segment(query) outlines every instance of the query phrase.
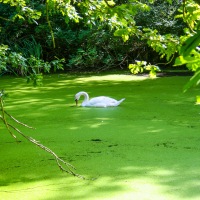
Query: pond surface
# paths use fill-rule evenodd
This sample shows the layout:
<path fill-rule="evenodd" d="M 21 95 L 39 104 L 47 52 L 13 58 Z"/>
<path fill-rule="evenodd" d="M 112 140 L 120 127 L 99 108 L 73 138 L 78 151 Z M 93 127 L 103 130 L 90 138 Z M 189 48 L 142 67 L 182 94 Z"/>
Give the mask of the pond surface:
<path fill-rule="evenodd" d="M 200 105 L 195 105 L 196 97 L 199 93 L 199 89 L 194 88 L 184 94 L 181 90 L 190 77 L 166 77 L 151 79 L 141 76 L 111 74 L 107 75 L 74 76 L 61 74 L 44 77 L 44 87 L 36 88 L 26 84 L 24 79 L 18 78 L 4 77 L 0 79 L 0 88 L 4 88 L 9 95 L 5 102 L 5 109 L 18 120 L 36 128 L 36 130 L 30 130 L 17 124 L 17 126 L 23 133 L 34 138 L 57 153 L 62 158 L 76 167 L 76 173 L 83 175 L 87 180 L 83 180 L 60 171 L 53 157 L 27 141 L 16 133 L 20 143 L 16 143 L 1 123 L 0 130 L 1 134 L 0 151 L 1 162 L 0 167 L 0 197 L 4 200 L 17 199 L 44 200 L 64 199 L 91 200 L 117 199 L 156 200 L 190 200 L 200 199 Z M 75 107 L 74 96 L 78 91 L 86 91 L 92 97 L 104 95 L 117 99 L 126 98 L 119 107 L 101 108 Z"/>

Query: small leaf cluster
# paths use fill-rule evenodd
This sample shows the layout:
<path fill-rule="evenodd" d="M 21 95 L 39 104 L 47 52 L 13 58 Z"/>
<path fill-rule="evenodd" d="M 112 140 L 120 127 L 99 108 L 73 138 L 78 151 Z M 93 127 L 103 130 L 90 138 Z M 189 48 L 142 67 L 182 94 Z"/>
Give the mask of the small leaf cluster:
<path fill-rule="evenodd" d="M 22 75 L 27 77 L 29 83 L 31 79 L 32 80 L 34 85 L 41 85 L 42 79 L 42 73 L 40 72 L 50 72 L 50 70 L 53 66 L 54 70 L 60 69 L 63 69 L 63 63 L 66 61 L 63 59 L 57 59 L 50 62 L 46 62 L 32 55 L 31 56 L 27 58 L 25 57 L 20 53 L 10 51 L 10 49 L 5 45 L 1 45 L 0 48 L 0 64 L 1 62 L 0 69 L 0 73 L 9 72 Z"/>
<path fill-rule="evenodd" d="M 129 64 L 129 68 L 132 73 L 134 74 L 143 73 L 145 71 L 149 71 L 149 77 L 152 78 L 156 78 L 157 74 L 158 71 L 159 73 L 160 69 L 159 67 L 155 65 L 151 65 L 150 62 L 148 65 L 146 61 L 140 61 L 136 60 L 135 63 L 136 64 Z"/>
<path fill-rule="evenodd" d="M 143 41 L 144 40 L 147 40 L 147 44 L 157 52 L 160 56 L 160 58 L 162 58 L 166 57 L 166 60 L 169 61 L 170 59 L 178 50 L 179 43 L 180 43 L 178 35 L 168 34 L 163 35 L 159 34 L 157 30 L 152 30 L 148 28 L 148 29 L 145 28 L 143 29 L 144 33 L 142 36 Z"/>

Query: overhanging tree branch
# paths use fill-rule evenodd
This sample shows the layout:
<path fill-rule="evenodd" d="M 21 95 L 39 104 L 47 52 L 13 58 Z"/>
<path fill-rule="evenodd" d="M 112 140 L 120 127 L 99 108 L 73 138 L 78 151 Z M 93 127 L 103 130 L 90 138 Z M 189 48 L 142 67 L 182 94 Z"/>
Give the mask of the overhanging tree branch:
<path fill-rule="evenodd" d="M 5 125 L 7 130 L 8 130 L 12 137 L 14 137 L 16 140 L 17 138 L 13 133 L 11 130 L 11 129 L 18 133 L 22 136 L 27 140 L 40 148 L 45 151 L 52 155 L 55 159 L 57 164 L 61 171 L 67 172 L 67 173 L 80 178 L 85 179 L 84 177 L 74 172 L 75 168 L 74 166 L 60 158 L 56 153 L 49 148 L 42 144 L 40 142 L 33 138 L 26 135 L 21 131 L 17 128 L 11 124 L 7 122 L 6 116 L 8 117 L 17 123 L 28 128 L 33 129 L 35 129 L 19 121 L 5 111 L 3 103 L 3 99 L 4 93 L 2 90 L 0 93 L 0 110 L 2 114 L 0 115 L 0 119 L 2 120 Z"/>
<path fill-rule="evenodd" d="M 12 20 L 5 18 L 1 16 L 0 15 L 0 19 L 7 21 L 12 21 Z"/>
<path fill-rule="evenodd" d="M 5 114 L 3 103 L 4 90 L 3 92 L 3 89 L 0 93 L 0 104 L 2 113 L 2 117 L 0 114 L 0 117 L 5 125 L 8 131 L 11 135 L 12 137 L 16 139 L 16 137 L 11 131 L 8 124 L 6 119 Z"/>

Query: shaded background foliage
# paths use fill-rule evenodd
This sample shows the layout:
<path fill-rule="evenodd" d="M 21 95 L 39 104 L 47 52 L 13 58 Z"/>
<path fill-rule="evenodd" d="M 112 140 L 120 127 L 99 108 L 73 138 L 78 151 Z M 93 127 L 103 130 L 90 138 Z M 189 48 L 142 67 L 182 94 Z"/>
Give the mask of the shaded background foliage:
<path fill-rule="evenodd" d="M 149 12 L 139 12 L 139 13 L 136 17 L 136 21 L 138 26 L 146 27 L 150 28 L 154 30 L 155 28 L 161 34 L 172 34 L 179 35 L 183 34 L 183 30 L 186 26 L 186 24 L 180 19 L 175 18 L 175 16 L 179 14 L 178 10 L 180 7 L 182 3 L 182 1 L 178 0 L 173 1 L 172 4 L 169 3 L 165 1 L 160 0 L 156 0 L 154 4 L 149 4 L 150 8 L 151 8 Z"/>
<path fill-rule="evenodd" d="M 0 34 L 0 43 L 3 44 L 8 45 L 11 51 L 21 53 L 26 59 L 32 55 L 39 59 L 49 62 L 55 59 L 60 59 L 65 58 L 64 70 L 69 71 L 99 71 L 111 69 L 120 69 L 127 68 L 128 64 L 132 63 L 136 60 L 145 60 L 150 63 L 166 63 L 165 57 L 161 59 L 159 55 L 147 45 L 145 40 L 140 40 L 139 36 L 135 35 L 131 36 L 128 41 L 124 42 L 121 37 L 113 37 L 114 30 L 110 30 L 106 23 L 96 21 L 95 25 L 87 27 L 84 22 L 77 23 L 69 21 L 67 24 L 66 20 L 60 13 L 52 12 L 50 18 L 51 24 L 55 39 L 56 48 L 53 48 L 51 34 L 46 20 L 46 16 L 44 15 L 38 20 L 29 22 L 18 19 L 14 22 L 9 20 L 16 14 L 17 10 L 13 7 L 0 3 L 0 11 L 1 15 L 0 22 L 2 28 Z M 148 27 L 152 29 L 157 29 L 162 34 L 170 33 L 178 36 L 182 34 L 183 30 L 186 26 L 181 19 L 175 19 L 174 17 L 177 13 L 177 9 L 180 5 L 182 1 L 174 1 L 170 4 L 164 1 L 157 0 L 153 5 L 146 2 L 152 9 L 148 12 L 139 11 L 134 20 L 139 28 Z M 38 10 L 45 11 L 45 1 L 30 1 L 33 7 Z M 118 4 L 126 3 L 126 0 L 115 1 Z"/>

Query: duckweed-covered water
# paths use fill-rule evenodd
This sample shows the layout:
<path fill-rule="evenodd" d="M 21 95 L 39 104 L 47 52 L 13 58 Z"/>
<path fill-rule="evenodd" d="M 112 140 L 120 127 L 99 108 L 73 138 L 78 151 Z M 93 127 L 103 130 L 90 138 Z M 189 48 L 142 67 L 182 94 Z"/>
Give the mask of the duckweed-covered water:
<path fill-rule="evenodd" d="M 18 120 L 36 128 L 36 130 L 30 130 L 20 125 L 16 125 L 23 133 L 34 138 L 53 150 L 62 158 L 76 167 L 76 173 L 83 175 L 87 180 L 77 178 L 60 171 L 53 157 L 39 148 L 30 143 L 16 133 L 20 142 L 16 143 L 1 123 L 0 132 L 0 199 L 5 200 L 13 199 L 18 200 L 58 200 L 62 199 L 77 200 L 114 200 L 118 199 L 135 200 L 196 200 L 200 198 L 200 106 L 195 104 L 196 98 L 199 93 L 199 88 L 194 88 L 186 93 L 182 93 L 182 87 L 188 81 L 190 77 L 164 77 L 155 79 L 139 76 L 110 74 L 101 76 L 93 75 L 80 76 L 62 75 L 45 76 L 43 87 L 37 88 L 27 85 L 25 80 L 21 78 L 1 77 L 0 82 L 0 88 L 4 88 L 9 95 L 5 102 L 5 109 Z M 91 97 L 103 95 L 112 97 L 116 99 L 127 98 L 119 107 L 105 108 L 91 108 L 75 107 L 74 96 L 78 91 L 87 91 Z M 14 125 L 16 122 L 8 121 Z"/>

